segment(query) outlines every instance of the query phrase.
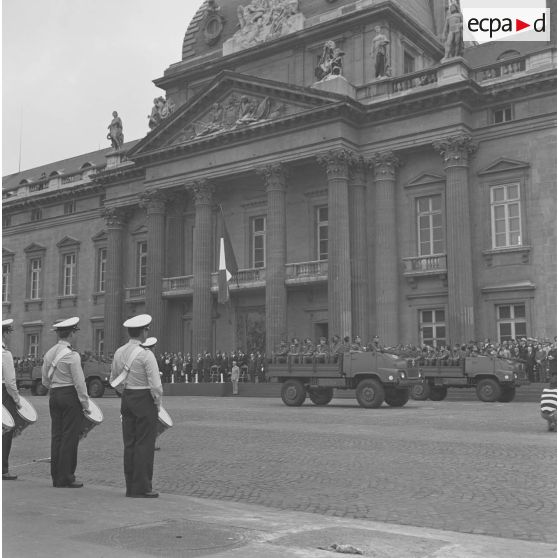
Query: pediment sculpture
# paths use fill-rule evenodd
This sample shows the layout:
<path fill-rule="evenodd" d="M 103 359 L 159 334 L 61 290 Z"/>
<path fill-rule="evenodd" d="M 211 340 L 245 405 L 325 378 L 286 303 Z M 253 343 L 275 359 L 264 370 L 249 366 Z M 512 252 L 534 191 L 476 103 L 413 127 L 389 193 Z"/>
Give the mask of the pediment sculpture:
<path fill-rule="evenodd" d="M 233 94 L 223 101 L 213 103 L 209 111 L 199 120 L 192 123 L 193 132 L 192 137 L 200 137 L 232 130 L 255 123 L 279 117 L 287 111 L 285 103 L 279 103 L 269 97 L 254 97 L 243 94 L 241 95 Z"/>
<path fill-rule="evenodd" d="M 238 6 L 237 13 L 240 29 L 229 39 L 223 45 L 223 54 L 226 55 L 291 33 L 303 29 L 304 25 L 304 16 L 299 10 L 298 0 L 253 0 L 248 4 Z"/>
<path fill-rule="evenodd" d="M 171 99 L 168 100 L 161 96 L 154 99 L 153 104 L 154 102 L 150 115 L 148 115 L 148 125 L 151 130 L 158 126 L 161 122 L 167 118 L 173 113 L 175 109 L 175 105 Z"/>

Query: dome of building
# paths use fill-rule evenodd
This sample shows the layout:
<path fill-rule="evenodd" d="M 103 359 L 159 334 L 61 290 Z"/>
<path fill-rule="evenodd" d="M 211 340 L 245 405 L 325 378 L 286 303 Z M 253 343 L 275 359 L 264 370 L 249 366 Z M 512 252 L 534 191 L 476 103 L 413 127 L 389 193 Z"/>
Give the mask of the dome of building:
<path fill-rule="evenodd" d="M 377 5 L 395 4 L 419 24 L 434 34 L 439 36 L 444 17 L 445 5 L 444 0 L 297 0 L 248 0 L 205 0 L 200 7 L 188 26 L 183 40 L 182 57 L 183 61 L 200 56 L 221 55 L 223 44 L 240 30 L 239 7 L 268 12 L 286 5 L 304 16 L 304 29 L 324 22 Z"/>

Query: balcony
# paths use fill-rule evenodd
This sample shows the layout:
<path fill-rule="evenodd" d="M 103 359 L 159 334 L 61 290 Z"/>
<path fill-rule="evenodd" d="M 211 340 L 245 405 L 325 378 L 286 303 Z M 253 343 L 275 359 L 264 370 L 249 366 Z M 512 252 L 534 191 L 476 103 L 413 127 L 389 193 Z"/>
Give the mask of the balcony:
<path fill-rule="evenodd" d="M 308 284 L 327 281 L 327 261 L 314 261 L 288 264 L 285 266 L 286 274 L 286 285 L 295 285 Z M 233 277 L 229 284 L 230 291 L 240 291 L 250 289 L 266 288 L 266 268 L 260 268 L 239 269 L 237 275 Z M 162 297 L 167 298 L 193 296 L 193 275 L 166 278 L 162 279 Z M 218 272 L 213 272 L 211 276 L 211 291 L 215 293 L 218 291 Z M 127 289 L 126 300 L 131 301 L 128 291 L 133 291 L 138 289 Z M 145 296 L 145 287 L 141 287 L 142 291 Z"/>
<path fill-rule="evenodd" d="M 403 274 L 413 288 L 416 288 L 417 279 L 427 277 L 439 277 L 445 281 L 447 274 L 447 265 L 446 254 L 437 254 L 435 255 L 412 257 L 403 258 L 403 262 L 405 267 Z"/>
<path fill-rule="evenodd" d="M 512 76 L 512 75 L 526 70 L 526 57 L 519 57 L 503 61 L 480 68 L 471 73 L 474 80 L 480 83 L 490 80 L 498 80 Z"/>
<path fill-rule="evenodd" d="M 144 302 L 146 293 L 146 287 L 144 286 L 139 287 L 125 288 L 125 302 L 128 303 Z"/>

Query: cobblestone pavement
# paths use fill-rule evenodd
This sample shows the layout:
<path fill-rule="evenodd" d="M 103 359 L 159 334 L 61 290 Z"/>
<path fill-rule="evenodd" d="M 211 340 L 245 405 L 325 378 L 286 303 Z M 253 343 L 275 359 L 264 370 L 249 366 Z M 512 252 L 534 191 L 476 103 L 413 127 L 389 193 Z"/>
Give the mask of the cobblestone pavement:
<path fill-rule="evenodd" d="M 158 491 L 213 499 L 258 504 L 273 508 L 463 532 L 552 543 L 556 542 L 556 434 L 547 432 L 546 425 L 539 416 L 537 403 L 425 402 L 410 401 L 404 408 L 361 409 L 351 400 L 335 400 L 325 408 L 307 403 L 299 408 L 288 408 L 277 399 L 253 398 L 167 397 L 163 403 L 176 424 L 161 437 L 161 451 L 156 453 L 154 486 Z M 106 418 L 80 445 L 77 475 L 86 483 L 114 486 L 123 491 L 122 454 L 118 398 L 96 399 Z M 49 477 L 49 464 L 37 460 L 50 456 L 48 397 L 28 397 L 39 413 L 38 424 L 28 427 L 12 447 L 11 469 L 22 477 Z"/>

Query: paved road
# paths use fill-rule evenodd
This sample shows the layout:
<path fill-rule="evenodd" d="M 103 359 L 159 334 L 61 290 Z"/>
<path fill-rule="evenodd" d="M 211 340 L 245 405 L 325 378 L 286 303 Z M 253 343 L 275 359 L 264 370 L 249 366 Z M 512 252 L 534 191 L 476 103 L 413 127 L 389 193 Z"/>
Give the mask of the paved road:
<path fill-rule="evenodd" d="M 176 423 L 161 439 L 162 450 L 156 454 L 154 486 L 163 492 L 266 506 L 271 508 L 335 516 L 551 543 L 556 542 L 556 434 L 547 433 L 536 403 L 487 404 L 479 402 L 410 402 L 403 408 L 362 409 L 350 400 L 334 400 L 327 408 L 306 404 L 299 408 L 288 408 L 277 399 L 251 398 L 167 397 L 164 404 Z M 78 475 L 85 483 L 115 487 L 123 492 L 122 455 L 118 398 L 96 399 L 105 414 L 105 422 L 94 429 L 80 447 Z M 41 419 L 14 442 L 11 465 L 20 476 L 48 478 L 49 465 L 32 461 L 49 456 L 48 398 L 30 397 Z"/>

